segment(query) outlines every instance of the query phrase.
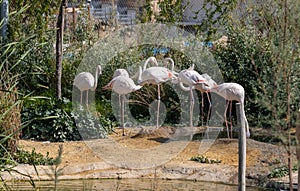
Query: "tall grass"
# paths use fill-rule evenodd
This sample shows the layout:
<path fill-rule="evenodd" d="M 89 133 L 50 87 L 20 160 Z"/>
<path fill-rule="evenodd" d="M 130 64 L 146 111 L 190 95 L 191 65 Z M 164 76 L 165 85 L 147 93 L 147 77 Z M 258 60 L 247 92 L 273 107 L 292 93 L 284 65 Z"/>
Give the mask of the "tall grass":
<path fill-rule="evenodd" d="M 11 70 L 21 62 L 17 61 L 16 63 L 10 63 L 10 57 L 16 55 L 13 55 L 19 44 L 24 42 L 15 42 L 6 44 L 2 44 L 1 48 L 1 52 L 0 75 L 1 76 L 0 81 L 0 136 L 1 157 L 11 154 L 15 153 L 17 149 L 18 140 L 20 135 L 21 123 L 21 117 L 20 112 L 22 100 L 21 94 L 19 93 L 17 85 L 18 85 L 18 81 L 21 75 L 12 73 Z M 19 60 L 21 60 L 27 55 L 29 50 L 22 55 L 20 55 Z"/>

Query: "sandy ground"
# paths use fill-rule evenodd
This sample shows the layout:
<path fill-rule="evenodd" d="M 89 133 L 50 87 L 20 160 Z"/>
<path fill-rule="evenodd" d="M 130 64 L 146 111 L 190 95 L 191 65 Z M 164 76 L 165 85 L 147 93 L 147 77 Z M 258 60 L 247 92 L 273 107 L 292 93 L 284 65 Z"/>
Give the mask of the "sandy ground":
<path fill-rule="evenodd" d="M 161 174 L 159 178 L 178 178 L 187 177 L 190 179 L 204 180 L 214 176 L 212 180 L 221 181 L 227 183 L 237 183 L 238 151 L 238 139 L 218 138 L 212 141 L 207 151 L 199 149 L 205 142 L 198 140 L 179 140 L 171 141 L 175 132 L 174 128 L 170 127 L 162 127 L 155 131 L 140 129 L 126 129 L 126 136 L 122 136 L 122 130 L 117 128 L 116 133 L 111 134 L 108 139 L 81 141 L 76 141 L 60 143 L 40 142 L 25 140 L 20 140 L 19 145 L 25 150 L 31 151 L 34 147 L 36 152 L 46 155 L 47 152 L 52 157 L 56 157 L 58 153 L 59 145 L 63 145 L 62 161 L 61 165 L 65 167 L 72 166 L 77 167 L 81 165 L 102 164 L 111 163 L 101 169 L 101 177 L 111 177 L 112 171 L 119 176 L 122 171 L 129 177 L 134 177 L 134 172 L 137 177 L 151 177 L 146 168 L 141 171 L 130 170 L 132 163 L 140 163 L 141 165 L 153 163 L 159 163 L 159 165 L 155 166 L 155 170 L 160 169 Z M 246 164 L 247 168 L 246 175 L 248 184 L 263 186 L 267 183 L 267 176 L 275 167 L 285 165 L 287 160 L 285 148 L 275 145 L 263 143 L 251 139 L 247 139 L 247 160 Z M 221 160 L 221 164 L 201 164 L 190 160 L 191 157 L 201 155 L 210 159 Z M 132 162 L 129 164 L 121 164 L 122 161 L 116 164 L 113 163 L 118 161 L 118 156 L 125 156 L 119 160 L 126 160 Z M 77 172 L 75 178 L 82 178 L 79 174 L 83 174 L 92 173 L 84 171 L 85 172 Z M 163 162 L 158 160 L 166 155 L 170 156 Z M 229 175 L 226 179 L 218 178 L 224 173 Z M 150 157 L 142 154 L 147 152 L 151 154 Z M 205 168 L 209 176 L 204 175 Z M 173 148 L 180 147 L 179 151 Z M 105 176 L 105 171 L 110 171 Z M 94 171 L 93 177 L 97 176 Z M 125 171 L 128 166 L 129 170 Z M 68 178 L 72 178 L 72 174 Z"/>

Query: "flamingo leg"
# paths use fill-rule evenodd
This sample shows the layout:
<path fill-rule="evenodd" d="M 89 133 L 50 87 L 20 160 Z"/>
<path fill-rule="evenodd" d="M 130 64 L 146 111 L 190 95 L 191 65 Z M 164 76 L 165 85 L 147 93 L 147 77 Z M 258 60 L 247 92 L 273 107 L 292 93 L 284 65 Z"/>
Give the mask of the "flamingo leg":
<path fill-rule="evenodd" d="M 81 96 L 80 97 L 80 103 L 82 106 L 82 99 L 83 93 L 84 92 L 80 91 Z"/>
<path fill-rule="evenodd" d="M 157 85 L 158 89 L 157 92 L 158 90 L 158 100 L 157 113 L 156 128 L 160 127 L 159 126 L 159 118 L 160 104 L 160 84 Z"/>
<path fill-rule="evenodd" d="M 121 104 L 122 99 L 121 101 L 121 95 L 119 93 L 119 107 L 121 112 L 122 102 Z M 120 114 L 121 116 L 121 113 Z"/>
<path fill-rule="evenodd" d="M 207 127 L 209 125 L 209 121 L 211 109 L 212 106 L 209 94 L 206 90 L 206 92 L 207 97 L 209 104 L 209 109 L 207 115 Z"/>
<path fill-rule="evenodd" d="M 201 106 L 201 126 L 203 126 L 203 121 L 204 115 L 203 117 L 204 109 L 204 101 L 203 92 L 201 92 L 201 100 L 202 98 L 201 103 L 202 101 Z"/>
<path fill-rule="evenodd" d="M 228 127 L 227 114 L 226 116 L 227 113 L 229 102 L 230 101 L 226 100 L 226 109 L 225 107 L 224 117 L 226 126 L 228 138 L 230 138 L 229 133 Z"/>
<path fill-rule="evenodd" d="M 194 102 L 194 98 L 193 94 L 192 87 L 190 87 L 190 126 L 192 129 L 193 125 L 193 112 Z"/>
<path fill-rule="evenodd" d="M 86 104 L 88 108 L 88 89 L 86 92 Z"/>
<path fill-rule="evenodd" d="M 231 136 L 230 134 L 231 138 L 233 138 L 232 133 L 232 125 L 233 127 L 232 122 L 232 100 L 229 100 L 230 104 L 229 114 L 230 124 L 230 132 Z"/>
<path fill-rule="evenodd" d="M 121 127 L 123 128 L 123 132 L 122 135 L 125 136 L 125 132 L 124 121 L 124 107 L 125 99 L 125 95 L 122 95 L 121 108 Z"/>

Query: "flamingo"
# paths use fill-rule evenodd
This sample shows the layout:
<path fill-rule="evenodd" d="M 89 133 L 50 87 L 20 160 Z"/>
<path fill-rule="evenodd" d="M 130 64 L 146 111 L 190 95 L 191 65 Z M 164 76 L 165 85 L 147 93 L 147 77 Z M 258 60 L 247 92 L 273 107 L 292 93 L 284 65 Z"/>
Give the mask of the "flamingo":
<path fill-rule="evenodd" d="M 104 90 L 112 90 L 114 82 L 115 82 L 115 78 L 119 76 L 122 76 L 129 77 L 129 75 L 127 71 L 128 70 L 122 69 L 117 69 L 114 71 L 113 78 L 107 85 L 102 88 Z"/>
<path fill-rule="evenodd" d="M 124 108 L 125 96 L 130 93 L 140 89 L 143 86 L 137 85 L 135 85 L 135 84 L 131 78 L 123 71 L 123 74 L 122 72 L 117 76 L 113 78 L 113 80 L 107 85 L 103 87 L 112 87 L 111 88 L 112 90 L 118 94 L 119 94 L 119 100 L 121 112 L 121 127 L 123 128 L 123 132 L 122 135 L 125 136 L 124 119 Z M 122 100 L 120 101 L 120 95 Z M 115 71 L 116 75 L 118 74 Z M 117 70 L 120 71 L 122 70 Z M 127 72 L 126 69 L 125 71 Z M 106 88 L 108 89 L 110 88 Z"/>
<path fill-rule="evenodd" d="M 86 104 L 88 107 L 88 91 L 90 90 L 95 91 L 97 87 L 98 75 L 100 75 L 102 74 L 102 70 L 100 65 L 98 65 L 96 69 L 95 75 L 95 79 L 92 74 L 88 72 L 82 72 L 75 76 L 75 79 L 73 85 L 74 85 L 79 89 L 81 94 L 80 99 L 80 104 L 82 104 L 82 97 L 83 91 L 86 91 Z"/>
<path fill-rule="evenodd" d="M 228 125 L 226 115 L 229 103 L 230 102 L 234 101 L 232 100 L 238 101 L 241 105 L 241 115 L 243 118 L 245 122 L 246 130 L 246 135 L 249 139 L 250 135 L 250 134 L 248 122 L 245 114 L 244 105 L 244 101 L 245 93 L 244 89 L 240 84 L 234 83 L 223 83 L 221 84 L 216 84 L 213 86 L 208 85 L 203 86 L 204 88 L 205 89 L 209 91 L 214 92 L 226 99 L 228 102 L 226 103 L 226 107 L 224 115 L 225 123 L 226 125 L 228 138 L 230 138 L 228 129 Z M 232 136 L 232 123 L 231 125 L 231 138 Z"/>
<path fill-rule="evenodd" d="M 152 84 L 157 85 L 158 97 L 158 107 L 156 123 L 156 128 L 160 127 L 159 126 L 159 118 L 160 98 L 160 84 L 176 78 L 173 71 L 174 67 L 174 62 L 171 62 L 172 66 L 172 69 L 170 70 L 164 67 L 159 67 L 157 61 L 155 57 L 149 57 L 146 61 L 143 67 L 143 70 L 140 66 L 140 70 L 138 80 L 138 84 L 142 85 L 147 84 Z M 155 64 L 156 66 L 151 67 L 147 68 L 147 66 L 149 62 L 151 62 Z M 167 60 L 171 61 L 170 59 Z"/>
<path fill-rule="evenodd" d="M 209 107 L 208 114 L 210 113 L 211 107 L 211 102 L 209 96 L 208 91 L 203 88 L 203 82 L 207 82 L 205 83 L 209 85 L 214 85 L 215 83 L 215 81 L 207 74 L 202 74 L 202 75 L 198 73 L 198 72 L 194 70 L 194 63 L 190 68 L 188 74 L 189 72 L 189 76 L 185 76 L 192 79 L 187 80 L 189 81 L 190 80 L 192 81 L 185 83 L 188 85 L 190 84 L 188 83 L 193 83 L 193 88 L 199 91 L 200 91 L 201 95 L 201 112 L 203 115 L 204 104 L 204 100 L 203 93 L 206 93 L 206 97 L 207 97 L 209 103 Z M 193 82 L 192 78 L 196 79 L 203 79 L 203 77 L 205 81 L 200 81 L 200 83 L 196 83 L 195 79 Z M 201 122 L 203 126 L 203 117 L 201 117 L 202 121 Z M 207 119 L 207 125 L 208 123 L 208 117 Z M 181 86 L 182 88 L 182 85 Z"/>
<path fill-rule="evenodd" d="M 180 87 L 185 91 L 190 91 L 190 127 L 193 127 L 192 117 L 193 113 L 194 101 L 193 90 L 196 86 L 199 90 L 200 88 L 200 84 L 204 85 L 202 84 L 208 81 L 196 71 L 194 70 L 194 66 L 193 64 L 190 68 L 183 70 L 179 73 L 178 77 L 180 82 L 179 83 Z M 186 87 L 182 84 L 185 84 L 189 86 L 189 88 Z M 203 97 L 202 98 L 203 100 Z"/>
<path fill-rule="evenodd" d="M 201 83 L 199 84 L 195 84 L 194 88 L 197 90 L 199 90 L 201 93 L 202 102 L 201 109 L 202 114 L 203 112 L 204 106 L 204 102 L 203 93 L 206 93 L 209 104 L 209 109 L 207 113 L 208 113 L 207 122 L 208 125 L 209 121 L 209 116 L 211 109 L 212 106 L 209 94 L 209 91 L 208 91 L 203 88 L 203 84 Z M 205 73 L 206 74 L 201 74 L 202 77 L 207 81 L 206 84 L 212 87 L 217 84 L 209 75 Z M 203 123 L 203 116 L 202 118 L 202 125 Z"/>

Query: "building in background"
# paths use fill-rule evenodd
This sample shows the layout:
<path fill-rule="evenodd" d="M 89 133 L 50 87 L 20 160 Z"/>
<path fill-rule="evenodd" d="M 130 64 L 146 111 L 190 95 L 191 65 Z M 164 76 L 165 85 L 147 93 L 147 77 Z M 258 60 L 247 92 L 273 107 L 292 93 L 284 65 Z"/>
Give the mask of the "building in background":
<path fill-rule="evenodd" d="M 91 12 L 95 19 L 100 19 L 103 23 L 108 23 L 115 19 L 116 22 L 121 25 L 132 25 L 136 23 L 137 16 L 139 12 L 145 4 L 147 2 L 144 0 L 91 0 L 90 2 Z"/>

